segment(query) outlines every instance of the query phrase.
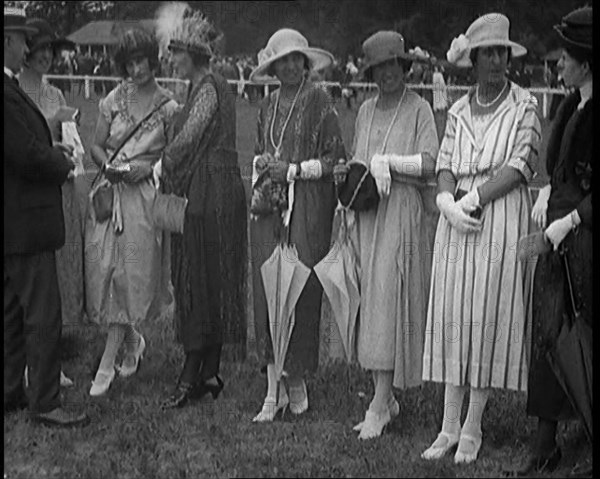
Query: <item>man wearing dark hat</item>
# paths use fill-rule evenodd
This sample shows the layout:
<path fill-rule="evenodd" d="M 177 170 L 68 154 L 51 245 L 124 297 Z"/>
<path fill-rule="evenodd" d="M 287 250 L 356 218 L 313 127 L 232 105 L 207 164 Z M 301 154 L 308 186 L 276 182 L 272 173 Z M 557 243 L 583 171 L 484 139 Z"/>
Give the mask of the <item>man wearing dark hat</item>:
<path fill-rule="evenodd" d="M 591 394 L 583 400 L 576 397 L 574 389 L 570 391 L 565 378 L 591 377 L 591 366 L 573 361 L 568 370 L 550 359 L 560 351 L 559 334 L 576 315 L 592 336 L 593 312 L 592 185 L 591 181 L 593 160 L 592 59 L 592 7 L 585 7 L 569 13 L 555 29 L 560 37 L 563 51 L 557 67 L 566 87 L 575 89 L 560 105 L 552 124 L 546 150 L 546 169 L 550 177 L 550 184 L 541 189 L 531 217 L 544 232 L 552 250 L 539 256 L 536 267 L 533 294 L 532 346 L 528 383 L 527 414 L 538 419 L 537 431 L 531 453 L 525 464 L 516 471 L 521 476 L 552 472 L 558 467 L 562 455 L 556 440 L 558 421 L 574 419 L 580 413 L 588 440 L 592 443 L 591 417 L 587 418 L 583 407 L 592 411 Z M 573 470 L 571 476 L 592 477 L 591 457 Z M 578 354 L 591 356 L 591 342 L 588 346 L 582 344 Z"/>
<path fill-rule="evenodd" d="M 33 420 L 51 425 L 70 426 L 86 423 L 86 414 L 76 415 L 62 409 L 59 393 L 60 362 L 59 345 L 61 334 L 61 306 L 56 274 L 55 251 L 65 243 L 65 233 L 61 194 L 61 186 L 73 172 L 75 164 L 70 158 L 71 152 L 65 145 L 52 145 L 51 134 L 44 116 L 20 87 L 14 75 L 21 69 L 27 51 L 26 37 L 38 31 L 26 25 L 26 18 L 23 10 L 5 7 L 4 16 L 4 277 L 4 413 L 24 408 L 28 404 Z M 25 364 L 31 365 L 29 396 L 27 400 L 23 386 Z"/>

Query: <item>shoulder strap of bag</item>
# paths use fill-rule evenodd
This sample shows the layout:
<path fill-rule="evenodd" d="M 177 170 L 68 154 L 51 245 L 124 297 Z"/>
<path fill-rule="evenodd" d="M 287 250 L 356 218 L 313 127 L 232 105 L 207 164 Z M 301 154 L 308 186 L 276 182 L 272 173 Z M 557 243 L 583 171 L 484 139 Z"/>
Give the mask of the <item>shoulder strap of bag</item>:
<path fill-rule="evenodd" d="M 167 98 L 157 106 L 148 113 L 139 123 L 134 126 L 118 145 L 108 161 L 107 164 L 110 164 L 114 160 L 125 145 L 133 136 L 146 121 L 157 111 L 171 100 Z M 101 175 L 103 173 L 103 169 L 100 169 L 92 183 L 93 185 Z"/>

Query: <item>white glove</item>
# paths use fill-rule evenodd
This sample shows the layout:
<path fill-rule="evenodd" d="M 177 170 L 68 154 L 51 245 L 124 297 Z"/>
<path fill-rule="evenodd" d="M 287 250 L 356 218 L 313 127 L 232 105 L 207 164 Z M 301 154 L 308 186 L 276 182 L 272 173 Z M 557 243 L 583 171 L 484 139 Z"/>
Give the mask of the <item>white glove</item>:
<path fill-rule="evenodd" d="M 581 220 L 576 209 L 572 212 L 559 219 L 558 219 L 551 223 L 545 231 L 546 236 L 553 246 L 555 251 L 571 230 L 580 224 Z"/>
<path fill-rule="evenodd" d="M 542 229 L 546 227 L 547 219 L 547 214 L 548 202 L 551 191 L 551 185 L 548 185 L 541 189 L 540 190 L 537 199 L 532 210 L 531 216 L 533 220 L 538 227 Z"/>
<path fill-rule="evenodd" d="M 389 196 L 391 188 L 391 175 L 388 155 L 375 154 L 371 160 L 370 167 L 370 171 L 374 178 L 376 183 L 379 195 L 383 198 Z"/>
<path fill-rule="evenodd" d="M 436 203 L 441 212 L 450 224 L 454 228 L 463 233 L 471 233 L 481 230 L 482 225 L 481 221 L 471 217 L 463 211 L 450 192 L 441 192 L 436 197 Z"/>
<path fill-rule="evenodd" d="M 390 154 L 388 155 L 389 166 L 391 170 L 404 175 L 419 177 L 422 175 L 422 154 L 408 155 L 396 155 Z"/>
<path fill-rule="evenodd" d="M 287 182 L 290 183 L 294 181 L 297 179 L 298 165 L 294 163 L 290 163 L 287 174 Z"/>
<path fill-rule="evenodd" d="M 162 158 L 154 164 L 152 173 L 154 182 L 157 188 L 158 189 L 162 175 Z"/>
<path fill-rule="evenodd" d="M 322 166 L 320 160 L 316 159 L 310 159 L 300 163 L 300 178 L 304 180 L 315 180 L 321 178 L 322 172 Z"/>
<path fill-rule="evenodd" d="M 469 214 L 474 211 L 478 207 L 480 207 L 480 199 L 478 191 L 479 189 L 475 188 L 470 191 L 460 199 L 457 203 L 465 213 Z"/>

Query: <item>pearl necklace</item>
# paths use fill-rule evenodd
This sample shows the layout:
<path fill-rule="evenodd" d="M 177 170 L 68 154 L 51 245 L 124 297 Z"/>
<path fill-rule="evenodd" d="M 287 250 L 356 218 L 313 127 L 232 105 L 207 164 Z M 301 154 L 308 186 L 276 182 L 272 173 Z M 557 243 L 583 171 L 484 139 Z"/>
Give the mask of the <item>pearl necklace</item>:
<path fill-rule="evenodd" d="M 476 90 L 476 100 L 477 104 L 481 107 L 488 107 L 494 104 L 503 94 L 509 82 L 507 81 L 506 80 L 505 84 L 500 92 L 491 102 L 487 103 L 482 103 L 479 98 L 479 84 L 477 85 Z"/>
<path fill-rule="evenodd" d="M 280 152 L 283 140 L 284 134 L 292 115 L 294 109 L 296 105 L 297 101 L 305 83 L 306 78 L 307 77 L 303 76 L 301 84 L 297 91 L 293 101 L 286 119 L 283 125 L 279 139 L 279 141 L 275 144 L 274 137 L 274 127 L 279 105 L 279 101 L 281 89 L 277 92 L 276 97 L 276 102 L 274 108 L 274 112 L 271 124 L 270 133 L 270 140 L 272 145 L 275 150 L 274 156 L 277 161 L 280 156 Z"/>
<path fill-rule="evenodd" d="M 381 154 L 384 154 L 389 136 L 399 113 L 401 105 L 405 96 L 406 90 L 406 85 L 401 97 L 396 107 L 394 115 L 390 123 L 382 144 L 381 150 Z M 367 133 L 366 142 L 366 155 L 369 156 L 370 144 L 370 140 L 372 127 L 376 109 L 377 102 L 379 98 L 379 94 L 375 99 L 373 110 L 370 119 Z"/>

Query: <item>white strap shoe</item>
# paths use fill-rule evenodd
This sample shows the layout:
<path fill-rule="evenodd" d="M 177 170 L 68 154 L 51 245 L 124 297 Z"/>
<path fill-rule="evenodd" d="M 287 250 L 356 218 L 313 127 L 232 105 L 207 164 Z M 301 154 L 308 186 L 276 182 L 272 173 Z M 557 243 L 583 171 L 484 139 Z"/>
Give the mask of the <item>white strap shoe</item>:
<path fill-rule="evenodd" d="M 421 458 L 428 460 L 435 460 L 439 459 L 444 456 L 447 452 L 459 442 L 459 434 L 450 434 L 443 431 L 438 434 L 436 439 L 430 447 L 421 454 Z"/>
<path fill-rule="evenodd" d="M 297 397 L 299 390 L 302 395 L 302 399 L 299 401 L 294 401 L 290 399 L 289 407 L 291 412 L 296 415 L 302 414 L 307 411 L 308 407 L 308 397 L 306 383 L 302 381 L 302 388 L 290 388 L 290 398 Z"/>
<path fill-rule="evenodd" d="M 264 401 L 261 411 L 253 418 L 253 422 L 272 422 L 277 414 L 281 409 L 282 413 L 282 417 L 285 413 L 285 411 L 289 405 L 289 399 L 287 393 L 284 393 L 280 395 L 279 403 L 276 402 L 276 398 L 267 396 Z"/>
<path fill-rule="evenodd" d="M 393 394 L 388 401 L 388 408 L 392 419 L 398 416 L 400 412 L 400 408 L 399 404 Z M 353 428 L 353 431 L 360 432 L 363 426 L 364 421 L 359 422 L 361 423 L 356 424 Z"/>
<path fill-rule="evenodd" d="M 90 395 L 95 397 L 104 395 L 110 387 L 116 375 L 114 367 L 110 372 L 107 372 L 99 370 L 97 372 L 94 381 L 92 381 L 92 386 L 89 393 Z"/>
<path fill-rule="evenodd" d="M 457 450 L 455 454 L 454 461 L 457 464 L 468 464 L 473 462 L 477 459 L 482 443 L 482 434 L 474 435 L 464 432 L 460 434 L 460 438 Z"/>
<path fill-rule="evenodd" d="M 387 424 L 391 423 L 391 418 L 389 408 L 386 408 L 383 413 L 376 413 L 370 410 L 367 410 L 363 424 L 358 438 L 362 440 L 371 439 L 380 436 Z"/>

